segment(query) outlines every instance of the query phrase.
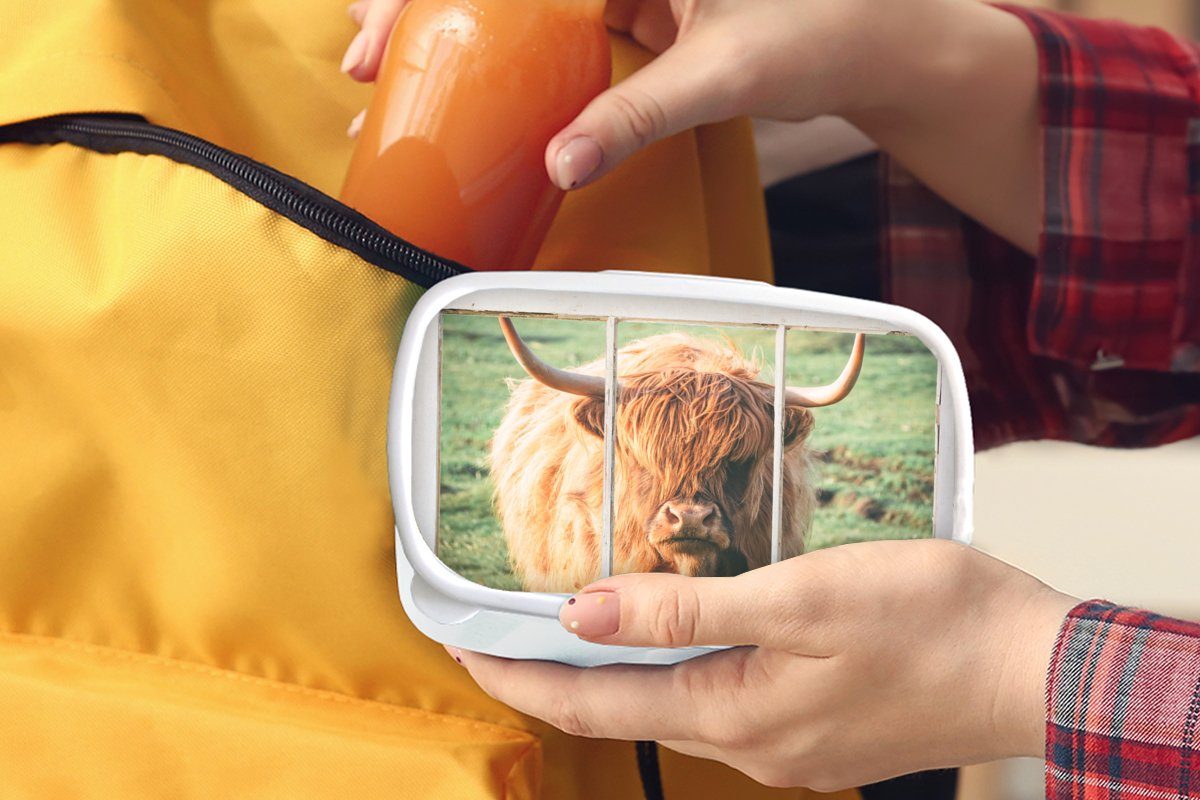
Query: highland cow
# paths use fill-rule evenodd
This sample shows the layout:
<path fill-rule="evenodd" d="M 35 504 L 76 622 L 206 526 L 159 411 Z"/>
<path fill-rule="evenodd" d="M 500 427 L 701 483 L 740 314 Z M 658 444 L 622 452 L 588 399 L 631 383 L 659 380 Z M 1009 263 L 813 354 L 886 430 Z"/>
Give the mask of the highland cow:
<path fill-rule="evenodd" d="M 614 483 L 613 572 L 673 572 L 693 576 L 732 575 L 770 563 L 775 387 L 758 379 L 760 366 L 728 343 L 678 332 L 651 336 L 619 349 Z M 602 508 L 604 399 L 603 359 L 569 371 L 543 363 L 522 341 L 509 319 L 500 319 L 510 349 L 530 377 L 514 385 L 504 418 L 491 441 L 490 457 L 495 506 L 507 541 L 512 569 L 527 591 L 573 592 L 599 576 Z M 781 557 L 801 554 L 815 499 L 807 440 L 815 424 L 809 408 L 835 403 L 851 391 L 862 365 L 864 337 L 859 334 L 843 375 L 826 387 L 788 388 L 784 424 Z"/>

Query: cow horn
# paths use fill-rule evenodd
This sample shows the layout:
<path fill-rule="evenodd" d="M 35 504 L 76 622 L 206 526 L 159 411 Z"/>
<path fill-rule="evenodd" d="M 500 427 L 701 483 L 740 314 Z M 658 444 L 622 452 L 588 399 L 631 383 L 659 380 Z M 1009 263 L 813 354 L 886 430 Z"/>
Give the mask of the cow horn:
<path fill-rule="evenodd" d="M 602 398 L 605 394 L 605 379 L 600 376 L 588 375 L 560 369 L 547 364 L 534 354 L 521 338 L 510 320 L 506 317 L 499 317 L 500 325 L 511 352 L 530 377 L 547 386 L 570 394 Z"/>
<path fill-rule="evenodd" d="M 859 332 L 856 336 L 850 358 L 840 376 L 833 382 L 824 386 L 810 387 L 786 387 L 786 404 L 810 408 L 827 406 L 837 403 L 846 397 L 853 388 L 861 372 L 865 349 L 865 335 Z"/>

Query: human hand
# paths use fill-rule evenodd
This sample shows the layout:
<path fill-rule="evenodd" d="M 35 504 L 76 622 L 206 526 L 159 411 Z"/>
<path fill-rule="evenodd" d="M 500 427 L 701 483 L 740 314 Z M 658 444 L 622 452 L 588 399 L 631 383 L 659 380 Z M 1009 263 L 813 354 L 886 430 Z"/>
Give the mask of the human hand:
<path fill-rule="evenodd" d="M 680 752 L 724 762 L 769 785 L 838 790 L 914 771 L 1043 753 L 1045 673 L 1060 625 L 1075 601 L 1019 571 L 973 549 L 941 540 L 855 544 L 809 554 L 732 578 L 689 578 L 665 574 L 624 575 L 593 583 L 564 604 L 559 619 L 568 630 L 591 642 L 641 646 L 736 645 L 671 667 L 619 666 L 579 669 L 548 662 L 514 661 L 452 650 L 487 694 L 576 736 L 653 741 Z"/>
<path fill-rule="evenodd" d="M 595 180 L 640 148 L 660 138 L 700 124 L 749 113 L 775 118 L 798 119 L 841 109 L 844 96 L 826 101 L 788 85 L 791 77 L 805 75 L 812 86 L 830 82 L 818 77 L 849 69 L 848 52 L 829 43 L 833 29 L 852 19 L 859 0 L 799 5 L 795 0 L 608 0 L 605 23 L 661 55 L 641 71 L 596 99 L 575 121 L 549 143 L 546 153 L 548 173 L 564 189 Z M 362 27 L 345 53 L 341 69 L 356 80 L 367 82 L 375 80 L 389 34 L 408 0 L 359 0 L 349 7 L 350 17 Z M 361 124 L 361 113 L 350 128 L 353 135 Z M 581 164 L 589 174 L 574 174 Z M 828 85 L 825 94 L 838 94 Z"/>
<path fill-rule="evenodd" d="M 1035 252 L 1040 227 L 1037 53 L 1033 38 L 1017 16 L 974 0 L 836 0 L 608 0 L 605 22 L 659 54 L 651 63 L 602 94 L 548 143 L 544 157 L 549 178 L 563 189 L 580 188 L 605 175 L 638 150 L 659 139 L 696 126 L 743 115 L 782 120 L 804 120 L 823 115 L 843 116 L 953 205 L 1024 249 Z M 407 0 L 358 0 L 349 10 L 362 29 L 349 46 L 341 67 L 354 79 L 367 82 L 375 79 L 389 33 Z M 352 136 L 361 124 L 361 113 L 351 125 Z"/>

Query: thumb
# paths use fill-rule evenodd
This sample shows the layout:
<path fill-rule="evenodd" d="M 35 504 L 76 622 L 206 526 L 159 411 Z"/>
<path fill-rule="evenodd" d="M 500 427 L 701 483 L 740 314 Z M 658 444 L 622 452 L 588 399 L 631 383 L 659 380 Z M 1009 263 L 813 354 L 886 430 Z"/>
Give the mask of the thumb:
<path fill-rule="evenodd" d="M 588 641 L 614 645 L 668 647 L 775 644 L 776 633 L 785 626 L 771 623 L 778 616 L 769 606 L 773 593 L 760 591 L 750 575 L 731 578 L 692 578 L 673 574 L 651 573 L 618 576 L 590 585 L 566 601 L 560 609 L 560 622 L 569 631 Z"/>
<path fill-rule="evenodd" d="M 655 141 L 699 125 L 732 117 L 736 94 L 728 90 L 729 79 L 718 60 L 699 40 L 689 39 L 678 42 L 630 77 L 595 98 L 578 117 L 551 140 L 546 149 L 546 167 L 551 180 L 564 191 L 579 188 L 608 173 L 633 154 Z"/>

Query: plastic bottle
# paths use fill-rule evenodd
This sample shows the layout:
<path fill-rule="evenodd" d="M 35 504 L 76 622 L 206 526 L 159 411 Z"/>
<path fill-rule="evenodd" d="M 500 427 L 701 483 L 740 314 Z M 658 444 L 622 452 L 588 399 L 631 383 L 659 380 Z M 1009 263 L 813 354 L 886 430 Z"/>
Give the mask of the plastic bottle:
<path fill-rule="evenodd" d="M 436 254 L 481 269 L 526 268 L 532 264 L 563 196 L 546 173 L 544 153 L 550 139 L 611 83 L 610 47 L 603 23 L 604 0 L 415 0 L 403 10 L 391 35 L 342 193 L 343 201 L 396 234 Z"/>

